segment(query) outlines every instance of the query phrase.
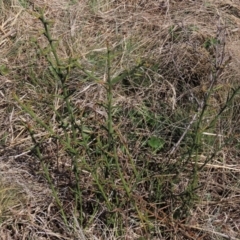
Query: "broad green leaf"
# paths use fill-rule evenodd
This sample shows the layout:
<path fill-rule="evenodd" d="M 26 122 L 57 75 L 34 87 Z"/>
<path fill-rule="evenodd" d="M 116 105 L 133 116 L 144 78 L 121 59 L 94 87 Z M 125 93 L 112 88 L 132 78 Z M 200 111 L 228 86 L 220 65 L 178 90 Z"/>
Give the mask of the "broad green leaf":
<path fill-rule="evenodd" d="M 150 147 L 155 150 L 159 150 L 163 148 L 165 142 L 164 141 L 162 138 L 154 136 L 153 136 L 147 141 L 149 142 L 147 142 Z"/>
<path fill-rule="evenodd" d="M 0 74 L 3 75 L 3 76 L 8 74 L 9 72 L 9 68 L 5 65 L 0 65 Z"/>

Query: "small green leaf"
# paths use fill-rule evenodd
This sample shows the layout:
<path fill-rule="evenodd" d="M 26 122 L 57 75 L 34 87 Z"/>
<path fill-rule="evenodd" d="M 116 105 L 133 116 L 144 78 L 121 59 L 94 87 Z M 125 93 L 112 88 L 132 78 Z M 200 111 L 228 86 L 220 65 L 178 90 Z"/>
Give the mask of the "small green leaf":
<path fill-rule="evenodd" d="M 9 68 L 5 65 L 0 65 L 0 74 L 3 75 L 3 76 L 8 74 L 9 72 Z"/>
<path fill-rule="evenodd" d="M 165 143 L 163 139 L 155 136 L 153 136 L 147 141 L 149 142 L 147 142 L 150 147 L 154 150 L 159 150 L 163 148 L 164 144 Z"/>
<path fill-rule="evenodd" d="M 83 139 L 84 137 L 85 141 L 88 141 L 92 132 L 93 131 L 85 126 L 83 126 L 83 130 L 82 128 L 83 132 L 82 135 L 83 133 Z"/>

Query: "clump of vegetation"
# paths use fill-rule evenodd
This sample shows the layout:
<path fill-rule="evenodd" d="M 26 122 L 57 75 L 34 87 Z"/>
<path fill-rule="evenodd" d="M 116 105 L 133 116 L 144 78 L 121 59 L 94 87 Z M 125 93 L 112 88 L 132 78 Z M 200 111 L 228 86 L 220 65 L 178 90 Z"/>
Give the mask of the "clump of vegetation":
<path fill-rule="evenodd" d="M 189 6 L 185 3 L 174 4 L 164 3 L 157 7 L 152 0 L 145 4 L 100 1 L 61 3 L 52 1 L 52 5 L 16 1 L 10 6 L 3 3 L 6 15 L 11 8 L 20 30 L 25 19 L 30 21 L 27 31 L 7 35 L 8 41 L 1 41 L 6 50 L 0 61 L 0 73 L 3 80 L 3 105 L 6 111 L 2 116 L 8 119 L 1 136 L 3 159 L 29 173 L 31 178 L 22 174 L 20 179 L 26 179 L 25 188 L 26 194 L 32 193 L 36 198 L 30 200 L 37 208 L 27 213 L 10 227 L 11 223 L 3 220 L 4 230 L 17 228 L 20 235 L 33 238 L 54 239 L 91 239 L 95 238 L 112 239 L 173 239 L 177 236 L 181 239 L 215 239 L 230 236 L 237 239 L 238 234 L 237 228 L 229 219 L 239 219 L 233 214 L 226 221 L 222 217 L 220 211 L 227 213 L 230 202 L 239 190 L 237 177 L 239 170 L 227 161 L 226 154 L 238 154 L 235 132 L 239 113 L 237 101 L 239 97 L 240 85 L 236 82 L 238 71 L 227 47 L 229 39 L 228 23 L 224 22 L 224 18 L 214 19 L 214 24 L 206 27 L 202 20 L 208 21 L 213 15 L 217 17 L 216 6 L 197 3 L 204 10 L 194 25 L 189 22 L 177 24 L 178 18 L 195 15 L 196 6 Z M 3 17 L 2 31 L 5 35 L 10 22 Z M 223 232 L 218 229 L 220 222 L 227 225 L 231 232 Z M 38 194 L 29 186 L 33 183 L 42 190 Z M 31 231 L 25 231 L 22 225 L 31 227 Z M 81 14 L 76 10 L 81 8 Z M 16 237 L 13 229 L 12 236 Z"/>

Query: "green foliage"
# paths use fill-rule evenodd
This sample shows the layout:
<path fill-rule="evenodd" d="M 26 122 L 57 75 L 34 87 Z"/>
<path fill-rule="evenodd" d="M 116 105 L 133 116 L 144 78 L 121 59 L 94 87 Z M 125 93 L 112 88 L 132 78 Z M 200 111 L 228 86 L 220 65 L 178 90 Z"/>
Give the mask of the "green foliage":
<path fill-rule="evenodd" d="M 207 50 L 212 47 L 217 46 L 215 45 L 220 44 L 220 41 L 218 39 L 214 38 L 210 38 L 206 40 L 203 45 Z"/>
<path fill-rule="evenodd" d="M 30 4 L 28 0 L 18 0 L 22 7 L 26 8 L 29 7 Z"/>
<path fill-rule="evenodd" d="M 64 223 L 70 227 L 68 220 L 68 212 L 65 208 L 59 192 L 59 188 L 54 182 L 54 167 L 60 172 L 58 157 L 56 162 L 46 161 L 44 144 L 48 138 L 58 146 L 57 155 L 61 153 L 68 164 L 62 175 L 66 175 L 68 180 L 68 188 L 79 223 L 85 227 L 90 226 L 96 215 L 109 228 L 118 229 L 116 237 L 122 236 L 130 218 L 137 218 L 133 219 L 145 235 L 152 231 L 154 222 L 162 218 L 159 208 L 163 209 L 169 221 L 173 218 L 184 219 L 194 204 L 198 200 L 197 191 L 199 187 L 199 173 L 206 164 L 210 162 L 222 146 L 216 147 L 214 151 L 210 153 L 204 162 L 199 167 L 198 158 L 202 151 L 204 143 L 216 144 L 216 135 L 206 136 L 205 131 L 213 132 L 217 125 L 217 121 L 239 91 L 239 88 L 233 89 L 222 108 L 211 115 L 212 111 L 210 100 L 220 73 L 217 65 L 207 92 L 200 103 L 186 104 L 170 114 L 164 107 L 164 103 L 157 103 L 154 108 L 150 99 L 146 100 L 135 106 L 126 106 L 114 103 L 115 98 L 114 89 L 120 87 L 131 92 L 132 88 L 147 88 L 151 81 L 144 79 L 144 73 L 146 64 L 143 60 L 116 75 L 112 64 L 115 57 L 114 51 L 106 43 L 106 53 L 100 54 L 91 53 L 87 57 L 91 64 L 91 70 L 84 67 L 78 57 L 74 58 L 70 55 L 66 60 L 60 57 L 58 43 L 51 35 L 51 22 L 45 18 L 44 12 L 40 11 L 37 16 L 42 23 L 44 29 L 43 34 L 49 44 L 43 49 L 36 39 L 31 40 L 37 51 L 35 62 L 28 69 L 29 82 L 34 88 L 40 100 L 35 102 L 15 96 L 23 112 L 28 114 L 34 123 L 33 125 L 23 124 L 33 143 L 32 152 L 41 163 L 41 168 L 51 188 L 57 206 L 62 216 Z M 73 73 L 79 73 L 80 83 L 99 84 L 104 90 L 104 100 L 95 104 L 105 113 L 104 117 L 99 117 L 94 107 L 88 108 L 77 106 L 72 98 L 71 77 Z M 37 64 L 38 58 L 44 58 L 47 66 L 42 74 L 37 73 Z M 168 30 L 174 40 L 179 40 L 182 34 L 180 30 L 173 26 Z M 184 189 L 177 193 L 174 187 L 184 180 L 182 176 L 186 177 L 188 181 Z M 205 48 L 220 43 L 215 39 L 211 39 L 204 44 Z M 37 136 L 36 131 L 42 131 L 47 134 L 43 137 Z M 105 82 L 98 76 L 98 72 L 104 72 Z M 94 10 L 97 6 L 97 1 L 91 1 Z M 176 160 L 172 155 L 178 153 L 181 158 Z M 46 111 L 42 116 L 35 110 Z M 6 69 L 2 67 L 0 73 L 5 73 Z"/>
<path fill-rule="evenodd" d="M 9 72 L 9 68 L 5 65 L 0 65 L 0 75 L 4 75 L 3 76 L 8 74 Z"/>
<path fill-rule="evenodd" d="M 161 138 L 154 136 L 153 136 L 148 140 L 147 144 L 148 142 L 148 144 L 155 152 L 162 149 L 164 145 L 164 140 Z"/>

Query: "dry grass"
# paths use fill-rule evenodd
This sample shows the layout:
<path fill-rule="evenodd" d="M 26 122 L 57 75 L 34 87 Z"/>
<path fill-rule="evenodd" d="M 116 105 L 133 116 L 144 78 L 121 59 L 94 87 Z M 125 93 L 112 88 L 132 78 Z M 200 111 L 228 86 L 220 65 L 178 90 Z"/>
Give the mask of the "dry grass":
<path fill-rule="evenodd" d="M 204 129 L 201 147 L 183 167 L 181 163 L 192 141 L 191 130 L 170 157 L 169 153 L 182 135 L 196 112 L 198 102 L 201 102 L 209 88 L 210 79 L 214 66 L 222 59 L 227 62 L 219 75 L 209 102 L 210 107 L 203 120 L 203 128 L 211 121 L 225 103 L 231 88 L 238 86 L 240 72 L 239 65 L 240 4 L 236 1 L 144 1 L 84 0 L 76 1 L 54 0 L 48 1 L 0 0 L 0 93 L 1 97 L 0 104 L 0 167 L 2 178 L 6 184 L 0 185 L 0 217 L 1 221 L 0 232 L 0 239 L 118 239 L 156 239 L 240 239 L 239 164 L 239 95 L 218 120 L 212 129 Z M 63 63 L 67 63 L 69 57 L 77 58 L 82 67 L 96 76 L 98 81 L 91 79 L 81 70 L 76 68 L 71 73 L 66 84 L 71 94 L 71 100 L 76 118 L 83 119 L 85 125 L 91 133 L 89 148 L 99 147 L 97 138 L 104 142 L 107 138 L 105 131 L 102 127 L 106 121 L 107 111 L 103 105 L 106 101 L 106 61 L 107 41 L 113 51 L 114 57 L 111 64 L 113 77 L 133 67 L 141 61 L 147 62 L 136 74 L 125 79 L 113 88 L 114 126 L 118 141 L 117 152 L 125 178 L 131 187 L 136 186 L 133 193 L 134 203 L 143 214 L 137 213 L 131 203 L 127 204 L 127 197 L 118 177 L 115 182 L 101 182 L 111 196 L 111 189 L 117 189 L 121 207 L 107 211 L 103 201 L 98 200 L 95 179 L 88 167 L 102 166 L 104 160 L 95 151 L 88 155 L 85 148 L 79 148 L 79 154 L 89 165 L 81 163 L 81 176 L 79 185 L 84 186 L 82 201 L 85 221 L 81 227 L 77 220 L 79 213 L 74 212 L 75 201 L 71 189 L 75 180 L 71 173 L 71 162 L 64 146 L 53 138 L 49 132 L 21 107 L 15 96 L 24 104 L 29 107 L 63 139 L 65 133 L 59 126 L 58 118 L 52 109 L 64 109 L 64 101 L 59 97 L 60 93 L 55 81 L 49 72 L 49 63 L 40 52 L 40 48 L 47 50 L 48 43 L 43 34 L 43 26 L 38 18 L 39 8 L 44 9 L 45 18 L 51 21 L 51 30 L 53 37 L 58 40 L 57 53 Z M 200 167 L 207 159 L 211 159 L 199 173 L 197 193 L 198 199 L 191 204 L 190 213 L 174 220 L 173 216 L 180 204 L 179 198 L 172 197 L 170 193 L 180 196 L 186 189 L 190 180 L 189 173 L 195 160 Z M 64 224 L 41 164 L 34 154 L 34 145 L 27 129 L 34 129 L 35 138 L 39 141 L 44 163 L 49 163 L 50 173 L 66 213 L 69 226 Z M 160 136 L 164 141 L 164 148 L 154 153 L 146 143 L 153 136 Z M 160 181 L 167 179 L 161 190 L 168 197 L 155 200 L 153 179 Z M 137 171 L 141 173 L 142 181 L 136 183 L 134 177 L 134 168 L 131 159 L 136 165 Z M 125 220 L 120 233 L 117 225 L 120 218 Z M 108 220 L 114 212 L 116 224 L 109 224 Z M 170 166 L 181 167 L 183 172 L 177 173 L 176 169 L 166 169 Z M 177 175 L 175 182 L 170 183 L 171 175 Z M 222 56 L 221 51 L 224 44 L 226 52 Z M 68 116 L 64 116 L 64 121 L 69 121 Z M 223 44 L 216 45 L 216 40 Z M 97 169 L 99 176 L 102 170 Z"/>

